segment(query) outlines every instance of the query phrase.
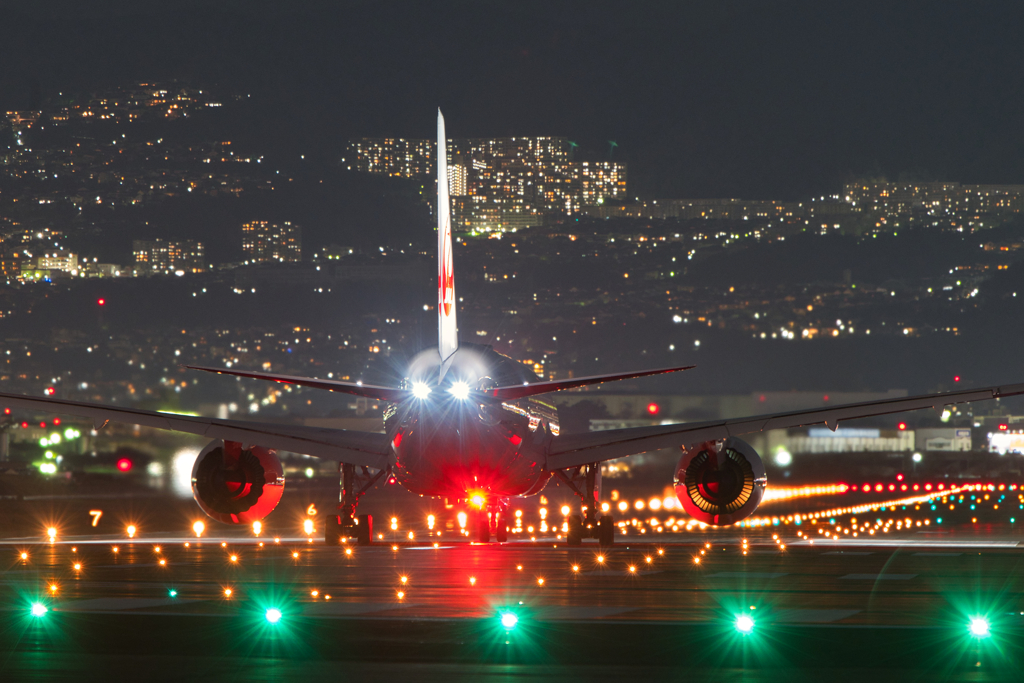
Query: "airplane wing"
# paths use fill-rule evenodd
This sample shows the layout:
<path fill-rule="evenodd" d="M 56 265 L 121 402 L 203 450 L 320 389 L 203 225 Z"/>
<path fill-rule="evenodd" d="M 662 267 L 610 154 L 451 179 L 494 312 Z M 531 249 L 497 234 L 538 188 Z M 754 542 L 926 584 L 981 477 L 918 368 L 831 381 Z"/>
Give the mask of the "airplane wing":
<path fill-rule="evenodd" d="M 555 470 L 624 457 L 664 448 L 676 448 L 729 437 L 775 429 L 791 428 L 823 423 L 834 431 L 842 420 L 884 415 L 925 408 L 933 408 L 940 412 L 947 405 L 1019 395 L 1024 394 L 1024 383 L 1001 386 L 876 401 L 776 414 L 684 424 L 655 426 L 562 435 L 554 438 L 548 451 L 548 470 Z"/>
<path fill-rule="evenodd" d="M 677 372 L 692 369 L 697 366 L 676 367 L 625 373 L 585 377 L 528 384 L 504 386 L 481 392 L 484 396 L 496 398 L 500 400 L 514 400 L 526 397 L 590 385 L 667 373 Z"/>
<path fill-rule="evenodd" d="M 321 389 L 388 401 L 399 401 L 410 396 L 408 390 L 332 380 L 268 373 L 264 373 L 198 366 L 184 365 L 185 368 L 215 373 L 277 382 Z"/>
<path fill-rule="evenodd" d="M 306 427 L 177 415 L 158 412 L 64 400 L 0 393 L 0 401 L 12 408 L 38 410 L 92 419 L 97 427 L 111 421 L 195 434 L 213 439 L 221 439 L 259 445 L 356 465 L 382 469 L 387 466 L 390 443 L 387 435 L 378 433 Z"/>

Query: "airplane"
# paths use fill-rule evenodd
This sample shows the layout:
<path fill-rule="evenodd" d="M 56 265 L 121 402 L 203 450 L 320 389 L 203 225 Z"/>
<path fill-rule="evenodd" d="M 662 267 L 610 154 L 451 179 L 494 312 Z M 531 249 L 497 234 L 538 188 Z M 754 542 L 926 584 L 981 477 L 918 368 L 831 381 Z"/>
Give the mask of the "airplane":
<path fill-rule="evenodd" d="M 684 510 L 696 520 L 713 525 L 730 525 L 751 516 L 761 502 L 768 482 L 758 453 L 738 435 L 818 424 L 836 430 L 840 421 L 928 408 L 942 411 L 949 405 L 1024 394 L 1024 383 L 748 417 L 574 434 L 560 434 L 556 407 L 540 398 L 547 394 L 596 384 L 688 370 L 687 366 L 543 382 L 522 364 L 487 347 L 458 341 L 444 118 L 439 109 L 437 123 L 438 346 L 415 355 L 400 386 L 392 387 L 233 369 L 185 366 L 198 370 L 350 394 L 386 402 L 382 433 L 185 416 L 57 399 L 0 393 L 7 406 L 92 418 L 97 429 L 112 421 L 196 434 L 214 439 L 198 455 L 192 470 L 192 490 L 198 506 L 212 518 L 228 524 L 250 524 L 271 514 L 283 495 L 284 471 L 276 451 L 288 451 L 338 462 L 342 482 L 338 507 L 327 519 L 323 535 L 329 545 L 351 538 L 361 545 L 373 543 L 372 516 L 356 514 L 359 500 L 381 477 L 392 477 L 408 491 L 466 506 L 472 512 L 471 537 L 478 542 L 507 542 L 509 525 L 507 515 L 510 498 L 539 494 L 553 478 L 568 487 L 581 501 L 581 515 L 569 515 L 567 544 L 576 547 L 586 538 L 596 538 L 602 547 L 614 544 L 614 521 L 601 507 L 601 465 L 607 461 L 661 449 L 681 449 L 674 477 L 675 492 Z"/>

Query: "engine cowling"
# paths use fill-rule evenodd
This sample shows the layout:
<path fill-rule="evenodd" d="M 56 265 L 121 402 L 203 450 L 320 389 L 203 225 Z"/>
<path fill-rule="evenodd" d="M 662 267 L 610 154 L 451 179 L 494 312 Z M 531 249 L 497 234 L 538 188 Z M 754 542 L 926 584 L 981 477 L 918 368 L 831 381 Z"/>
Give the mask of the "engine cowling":
<path fill-rule="evenodd" d="M 699 521 L 715 525 L 726 525 L 738 522 L 751 515 L 761 502 L 768 482 L 762 460 L 751 446 L 742 440 L 730 437 L 722 441 L 704 443 L 684 450 L 675 474 L 675 492 L 686 513 Z"/>
<path fill-rule="evenodd" d="M 277 506 L 283 494 L 284 486 L 284 469 L 274 450 L 255 446 L 244 446 L 238 442 L 215 440 L 206 446 L 197 457 L 192 470 L 192 488 L 195 500 L 208 516 L 222 522 L 232 524 L 246 524 L 263 519 Z"/>

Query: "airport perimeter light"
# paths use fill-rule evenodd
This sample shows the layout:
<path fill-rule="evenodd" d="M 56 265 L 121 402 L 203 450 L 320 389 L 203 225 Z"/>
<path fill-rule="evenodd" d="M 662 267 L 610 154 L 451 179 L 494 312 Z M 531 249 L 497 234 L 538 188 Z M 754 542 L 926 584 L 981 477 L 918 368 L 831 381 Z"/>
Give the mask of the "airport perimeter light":
<path fill-rule="evenodd" d="M 744 614 L 737 617 L 734 623 L 736 630 L 745 635 L 752 633 L 755 623 L 753 619 L 748 615 Z"/>

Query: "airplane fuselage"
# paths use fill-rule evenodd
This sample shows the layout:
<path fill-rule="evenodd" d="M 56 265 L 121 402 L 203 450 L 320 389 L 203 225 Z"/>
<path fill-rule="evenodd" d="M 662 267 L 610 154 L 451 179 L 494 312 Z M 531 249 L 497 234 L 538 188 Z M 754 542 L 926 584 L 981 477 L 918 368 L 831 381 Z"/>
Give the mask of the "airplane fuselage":
<path fill-rule="evenodd" d="M 498 377 L 524 378 L 524 366 L 491 350 L 476 348 L 460 348 L 447 381 L 435 386 L 428 396 L 408 400 L 390 410 L 385 417 L 385 431 L 391 436 L 395 456 L 393 471 L 398 482 L 413 493 L 459 500 L 479 495 L 488 500 L 533 494 L 541 491 L 552 475 L 546 468 L 545 448 L 549 440 L 558 433 L 557 408 L 537 399 L 504 402 L 455 397 L 446 388 L 454 382 L 464 382 L 476 389 Z"/>

